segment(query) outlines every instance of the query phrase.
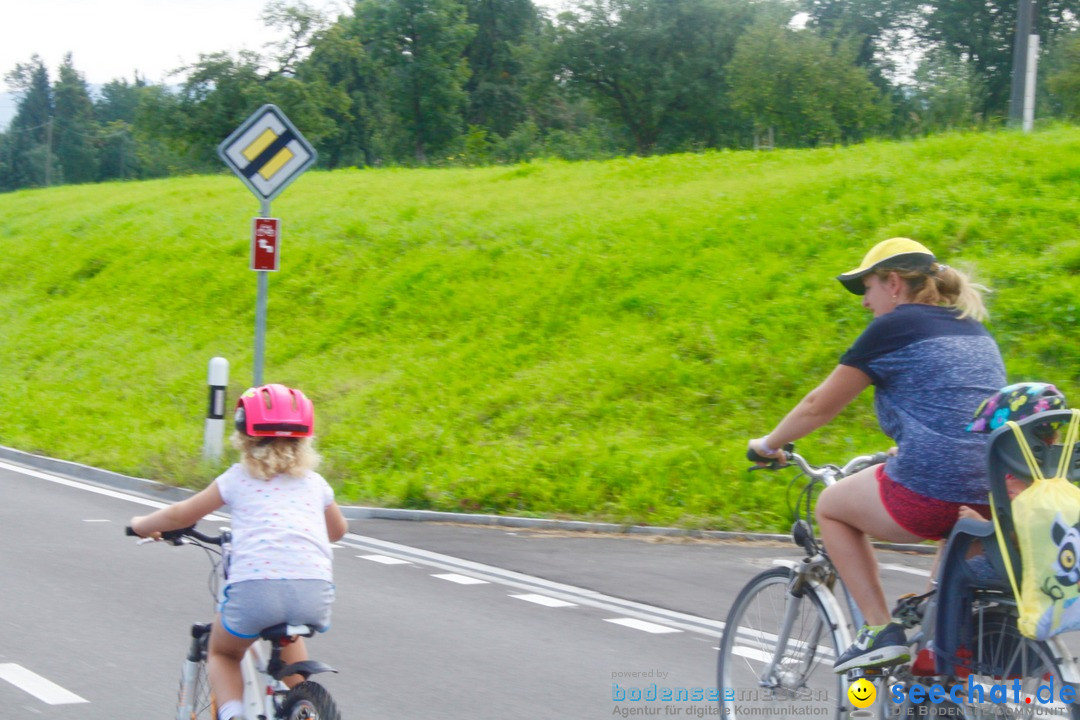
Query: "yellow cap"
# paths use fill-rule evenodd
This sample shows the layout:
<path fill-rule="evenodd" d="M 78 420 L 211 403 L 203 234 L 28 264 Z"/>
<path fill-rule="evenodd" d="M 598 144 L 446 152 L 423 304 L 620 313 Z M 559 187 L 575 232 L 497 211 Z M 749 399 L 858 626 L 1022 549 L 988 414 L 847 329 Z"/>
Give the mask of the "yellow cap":
<path fill-rule="evenodd" d="M 928 269 L 936 259 L 933 253 L 919 242 L 904 237 L 896 237 L 879 242 L 866 254 L 858 267 L 836 277 L 850 292 L 859 295 L 866 293 L 862 278 L 879 267 L 902 269 Z"/>

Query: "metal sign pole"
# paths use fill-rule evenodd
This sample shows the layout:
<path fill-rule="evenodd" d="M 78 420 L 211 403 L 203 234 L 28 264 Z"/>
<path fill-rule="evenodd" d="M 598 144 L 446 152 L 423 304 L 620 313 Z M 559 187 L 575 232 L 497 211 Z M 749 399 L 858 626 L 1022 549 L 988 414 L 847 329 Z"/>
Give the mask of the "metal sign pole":
<path fill-rule="evenodd" d="M 288 184 L 317 161 L 317 152 L 281 111 L 275 105 L 267 104 L 258 109 L 218 146 L 217 153 L 225 163 L 261 201 L 261 216 L 253 223 L 252 267 L 257 273 L 257 290 L 255 320 L 255 344 L 253 358 L 255 387 L 263 384 L 268 287 L 268 272 L 278 270 L 280 226 L 277 220 L 270 218 L 270 203 Z"/>
<path fill-rule="evenodd" d="M 254 379 L 253 386 L 259 386 L 263 384 L 263 373 L 265 349 L 265 341 L 268 289 L 268 272 L 264 270 L 257 270 L 257 290 L 255 316 L 255 340 L 253 364 L 254 368 Z M 270 200 L 263 200 L 261 204 L 261 217 L 270 218 Z"/>

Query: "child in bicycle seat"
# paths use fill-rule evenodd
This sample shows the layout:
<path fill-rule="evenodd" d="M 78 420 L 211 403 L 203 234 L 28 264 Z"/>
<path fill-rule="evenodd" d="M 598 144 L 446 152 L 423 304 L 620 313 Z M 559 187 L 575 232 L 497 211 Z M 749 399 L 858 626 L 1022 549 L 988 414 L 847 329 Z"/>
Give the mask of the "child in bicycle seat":
<path fill-rule="evenodd" d="M 1006 386 L 983 402 L 976 411 L 966 431 L 978 433 L 990 433 L 1010 421 L 1019 421 L 1041 412 L 1068 408 L 1065 396 L 1052 384 L 1037 382 L 1024 382 Z M 990 564 L 985 554 L 978 553 L 969 558 L 970 568 L 977 578 L 985 581 L 999 579 L 997 573 Z M 1010 501 L 1031 485 L 1026 480 L 1007 473 L 1005 480 L 1007 493 Z M 1048 446 L 1058 442 L 1058 430 L 1050 423 L 1034 428 L 1035 435 Z M 989 518 L 971 507 L 961 506 L 959 513 L 960 518 L 970 518 L 984 521 Z"/>
<path fill-rule="evenodd" d="M 263 629 L 282 623 L 315 625 L 322 631 L 328 630 L 333 596 L 331 543 L 343 537 L 349 527 L 326 480 L 314 470 L 320 460 L 312 446 L 314 406 L 302 392 L 276 383 L 248 389 L 237 401 L 232 445 L 241 453 L 241 459 L 198 494 L 148 515 L 132 517 L 131 526 L 139 536 L 159 539 L 162 532 L 192 526 L 201 518 L 227 505 L 231 513 L 232 551 L 228 575 L 209 641 L 208 672 L 218 705 L 218 720 L 243 718 L 241 659 Z M 282 650 L 283 662 L 293 663 L 308 659 L 302 638 Z M 290 687 L 301 681 L 300 675 L 284 680 Z"/>

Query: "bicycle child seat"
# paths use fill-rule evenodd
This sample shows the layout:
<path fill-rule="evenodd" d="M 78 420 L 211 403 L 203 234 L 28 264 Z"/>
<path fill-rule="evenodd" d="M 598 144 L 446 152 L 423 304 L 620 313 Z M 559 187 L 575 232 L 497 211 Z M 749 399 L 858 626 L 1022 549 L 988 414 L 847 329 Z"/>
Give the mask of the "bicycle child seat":
<path fill-rule="evenodd" d="M 1038 473 L 1043 477 L 1054 477 L 1069 447 L 1048 441 L 1046 427 L 1052 423 L 1064 429 L 1074 417 L 1072 410 L 1053 410 L 1030 416 L 1017 423 L 1002 426 L 992 433 L 987 443 L 990 503 L 997 522 L 962 519 L 953 528 L 941 560 L 934 633 L 937 667 L 939 674 L 954 674 L 955 666 L 971 662 L 963 655 L 972 631 L 972 604 L 976 591 L 1007 596 L 1014 595 L 1016 586 L 1007 578 L 1022 578 L 1023 560 L 1017 537 L 1017 523 L 1006 480 L 1010 476 L 1031 484 Z M 981 550 L 993 573 L 976 573 L 968 559 L 976 543 L 981 544 Z M 1069 481 L 1080 481 L 1080 452 L 1072 454 L 1064 474 Z M 1069 527 L 1078 521 L 1075 517 L 1068 521 Z M 1031 460 L 1027 457 L 1024 445 L 1029 448 Z M 1080 542 L 1080 528 L 1076 538 Z"/>

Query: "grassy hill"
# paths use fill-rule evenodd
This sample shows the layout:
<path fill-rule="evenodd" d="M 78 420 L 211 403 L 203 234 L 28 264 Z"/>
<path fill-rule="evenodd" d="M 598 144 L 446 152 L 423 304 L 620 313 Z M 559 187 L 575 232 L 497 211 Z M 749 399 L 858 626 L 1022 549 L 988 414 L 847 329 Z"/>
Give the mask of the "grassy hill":
<path fill-rule="evenodd" d="M 266 379 L 302 386 L 315 400 L 324 471 L 345 502 L 737 529 L 777 528 L 787 524 L 786 478 L 745 473 L 746 437 L 764 432 L 827 372 L 869 319 L 867 312 L 832 277 L 855 265 L 872 242 L 898 234 L 918 238 L 952 265 L 970 264 L 993 289 L 991 329 L 1000 341 L 1012 379 L 1051 379 L 1080 400 L 1080 128 L 1056 128 L 1029 135 L 1002 132 L 809 151 L 721 152 L 575 164 L 554 162 L 477 169 L 309 171 L 274 203 L 273 214 L 283 219 L 282 271 L 270 276 Z M 250 220 L 259 205 L 236 178 L 225 175 L 17 192 L 0 198 L 0 444 L 171 482 L 202 486 L 226 465 L 208 467 L 200 461 L 208 359 L 223 355 L 232 363 L 229 403 L 250 383 L 256 274 L 247 269 Z M 822 462 L 884 447 L 866 394 L 832 425 L 799 443 L 804 455 Z"/>

